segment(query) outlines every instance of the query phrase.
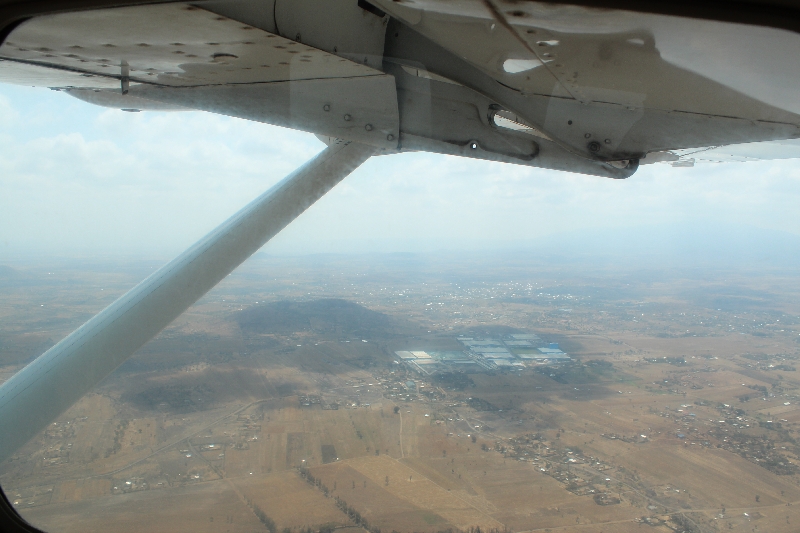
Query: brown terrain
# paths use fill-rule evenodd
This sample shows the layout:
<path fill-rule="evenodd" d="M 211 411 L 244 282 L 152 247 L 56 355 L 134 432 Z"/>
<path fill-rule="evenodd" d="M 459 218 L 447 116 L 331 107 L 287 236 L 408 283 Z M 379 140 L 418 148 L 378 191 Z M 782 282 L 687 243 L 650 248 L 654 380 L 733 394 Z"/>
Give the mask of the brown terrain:
<path fill-rule="evenodd" d="M 631 274 L 571 272 L 539 265 L 507 264 L 476 281 L 463 263 L 415 265 L 336 259 L 316 260 L 258 258 L 251 260 L 0 467 L 0 485 L 17 510 L 33 524 L 50 532 L 116 531 L 273 532 L 352 530 L 412 532 L 469 531 L 636 532 L 799 531 L 800 527 L 800 411 L 798 278 L 776 273 L 726 275 L 726 280 L 672 273 L 657 282 Z M 90 265 L 67 261 L 43 267 L 12 265 L 0 280 L 0 379 L 5 379 L 151 271 L 152 265 Z M 570 362 L 471 373 L 419 374 L 393 355 L 398 350 L 464 350 L 455 337 L 493 338 L 515 332 L 536 334 L 570 354 Z"/>

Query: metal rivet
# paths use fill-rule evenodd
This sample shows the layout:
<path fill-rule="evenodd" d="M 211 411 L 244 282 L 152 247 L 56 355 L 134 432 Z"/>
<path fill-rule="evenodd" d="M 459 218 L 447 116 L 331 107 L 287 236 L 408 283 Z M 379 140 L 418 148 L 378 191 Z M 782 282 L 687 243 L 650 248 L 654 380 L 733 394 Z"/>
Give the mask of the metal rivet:
<path fill-rule="evenodd" d="M 393 141 L 395 138 L 393 134 L 388 134 L 386 138 L 389 141 Z"/>
<path fill-rule="evenodd" d="M 323 110 L 327 112 L 330 111 L 330 106 L 329 104 L 325 104 L 323 107 Z"/>
<path fill-rule="evenodd" d="M 568 125 L 572 125 L 573 121 L 572 120 L 568 120 Z"/>
<path fill-rule="evenodd" d="M 373 127 L 371 124 L 366 124 L 365 126 L 365 130 L 368 131 L 372 131 Z"/>
<path fill-rule="evenodd" d="M 611 142 L 611 140 L 609 139 L 605 139 L 604 142 L 606 144 L 610 144 Z"/>
<path fill-rule="evenodd" d="M 591 152 L 598 152 L 600 149 L 600 145 L 598 142 L 594 141 L 588 144 L 588 150 Z"/>
<path fill-rule="evenodd" d="M 470 146 L 471 149 L 476 150 L 478 147 L 478 143 L 473 141 L 474 142 L 471 142 L 469 146 Z"/>
<path fill-rule="evenodd" d="M 589 138 L 591 137 L 591 134 L 589 133 L 585 133 L 584 137 L 588 139 Z"/>
<path fill-rule="evenodd" d="M 350 114 L 345 114 L 343 118 L 344 118 L 345 121 L 350 121 L 352 117 L 351 116 Z"/>

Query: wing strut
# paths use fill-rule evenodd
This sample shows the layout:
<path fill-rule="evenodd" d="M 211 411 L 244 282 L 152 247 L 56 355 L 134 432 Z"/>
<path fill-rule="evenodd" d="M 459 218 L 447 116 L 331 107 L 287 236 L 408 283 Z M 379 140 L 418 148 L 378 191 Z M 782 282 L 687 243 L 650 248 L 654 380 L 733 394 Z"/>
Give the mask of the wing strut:
<path fill-rule="evenodd" d="M 95 386 L 134 353 L 333 187 L 375 153 L 376 148 L 357 143 L 337 141 L 241 210 L 176 258 L 150 276 L 25 367 L 0 386 L 0 461 L 5 460 Z"/>

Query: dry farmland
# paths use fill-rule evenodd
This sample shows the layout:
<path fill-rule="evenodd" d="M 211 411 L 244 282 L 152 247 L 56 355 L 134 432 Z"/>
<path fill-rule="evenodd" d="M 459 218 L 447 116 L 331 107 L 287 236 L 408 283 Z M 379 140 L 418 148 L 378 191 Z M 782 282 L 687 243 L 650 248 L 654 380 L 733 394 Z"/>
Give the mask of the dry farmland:
<path fill-rule="evenodd" d="M 316 266 L 262 259 L 246 264 L 0 467 L 0 485 L 17 510 L 33 524 L 53 532 L 115 531 L 302 532 L 342 529 L 391 532 L 491 531 L 630 532 L 799 531 L 800 511 L 800 321 L 795 277 L 733 277 L 724 284 L 676 275 L 659 285 L 595 273 L 590 283 L 581 274 L 509 267 L 473 282 L 459 264 L 404 275 L 401 267 L 340 261 Z M 104 268 L 66 263 L 52 275 L 19 265 L 0 291 L 0 370 L 4 379 L 129 287 L 149 266 Z M 397 350 L 464 351 L 456 337 L 489 338 L 515 333 L 533 333 L 569 353 L 569 360 L 471 372 L 422 372 L 394 356 Z"/>

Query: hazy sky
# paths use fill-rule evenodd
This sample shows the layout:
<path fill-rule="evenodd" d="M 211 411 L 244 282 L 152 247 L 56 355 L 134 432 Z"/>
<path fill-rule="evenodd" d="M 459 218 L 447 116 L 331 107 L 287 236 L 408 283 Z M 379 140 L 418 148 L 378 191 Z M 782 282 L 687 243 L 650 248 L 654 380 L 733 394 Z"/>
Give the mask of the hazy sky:
<path fill-rule="evenodd" d="M 324 147 L 310 134 L 204 113 L 128 113 L 96 107 L 51 90 L 0 85 L 0 259 L 30 252 L 83 255 L 133 253 L 151 257 L 173 256 Z M 263 249 L 271 253 L 403 251 L 525 246 L 539 238 L 585 231 L 594 233 L 675 222 L 696 227 L 728 225 L 777 230 L 800 236 L 800 159 L 758 163 L 707 164 L 693 168 L 675 168 L 665 165 L 644 166 L 630 180 L 615 180 L 430 154 L 410 154 L 372 158 Z"/>

